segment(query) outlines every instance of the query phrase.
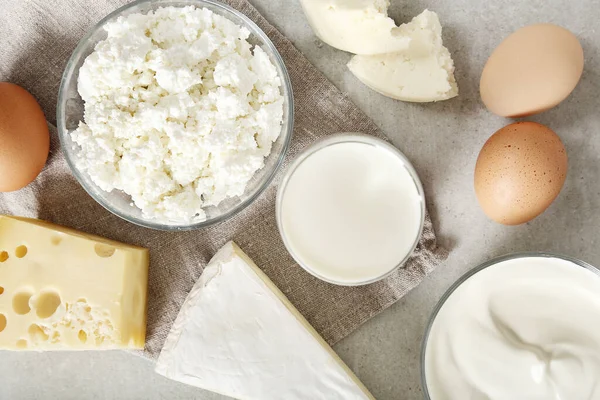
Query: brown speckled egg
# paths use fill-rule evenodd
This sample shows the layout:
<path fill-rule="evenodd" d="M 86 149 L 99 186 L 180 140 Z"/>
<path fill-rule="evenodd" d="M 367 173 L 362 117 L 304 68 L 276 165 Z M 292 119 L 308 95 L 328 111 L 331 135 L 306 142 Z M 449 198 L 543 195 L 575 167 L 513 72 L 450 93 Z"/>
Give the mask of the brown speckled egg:
<path fill-rule="evenodd" d="M 568 162 L 565 148 L 559 137 L 550 129 L 544 125 L 532 122 L 517 122 L 500 129 L 484 144 L 476 163 L 474 181 L 475 191 L 479 202 L 486 215 L 495 221 L 507 225 L 517 225 L 530 221 L 546 210 L 558 195 L 566 179 Z"/>

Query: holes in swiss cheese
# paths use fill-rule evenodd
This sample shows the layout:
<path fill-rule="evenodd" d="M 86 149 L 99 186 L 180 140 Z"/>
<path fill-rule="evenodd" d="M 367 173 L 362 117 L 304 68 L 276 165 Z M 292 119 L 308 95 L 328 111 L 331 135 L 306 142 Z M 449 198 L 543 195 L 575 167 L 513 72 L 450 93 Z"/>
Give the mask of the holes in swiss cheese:
<path fill-rule="evenodd" d="M 4 289 L 1 285 L 0 287 L 0 294 L 1 296 L 4 292 Z"/>
<path fill-rule="evenodd" d="M 37 297 L 35 304 L 36 312 L 37 316 L 43 319 L 51 317 L 56 311 L 61 304 L 61 300 L 60 296 L 57 292 L 53 291 L 42 291 Z"/>
<path fill-rule="evenodd" d="M 24 315 L 30 312 L 31 308 L 29 304 L 30 299 L 34 293 L 30 289 L 25 289 L 16 293 L 13 297 L 12 302 L 12 306 L 15 313 L 19 315 Z"/>
<path fill-rule="evenodd" d="M 23 339 L 21 339 L 16 342 L 16 347 L 20 349 L 23 349 L 27 348 L 28 344 L 27 340 Z"/>
<path fill-rule="evenodd" d="M 46 341 L 50 338 L 49 337 L 40 326 L 36 324 L 32 324 L 28 329 L 28 332 L 30 336 L 32 342 Z"/>
<path fill-rule="evenodd" d="M 77 303 L 82 305 L 83 306 L 83 310 L 87 313 L 89 313 L 91 312 L 91 308 L 87 302 L 87 299 L 83 298 L 79 298 L 77 301 Z"/>
<path fill-rule="evenodd" d="M 57 246 L 61 243 L 62 239 L 62 237 L 56 235 L 51 237 L 51 244 Z"/>
<path fill-rule="evenodd" d="M 60 332 L 56 331 L 52 332 L 51 343 L 57 343 L 60 339 Z"/>
<path fill-rule="evenodd" d="M 28 251 L 27 247 L 24 245 L 19 245 L 15 250 L 15 254 L 17 258 L 21 258 L 25 257 Z"/>
<path fill-rule="evenodd" d="M 0 263 L 2 263 L 8 260 L 9 256 L 8 252 L 4 251 L 0 251 Z"/>
<path fill-rule="evenodd" d="M 94 247 L 94 249 L 96 253 L 99 257 L 106 258 L 110 257 L 115 253 L 116 249 L 116 248 L 110 245 L 99 243 L 97 243 Z"/>
<path fill-rule="evenodd" d="M 5 316 L 5 315 L 0 313 L 0 332 L 1 332 L 5 329 L 7 324 L 7 320 Z"/>
<path fill-rule="evenodd" d="M 87 337 L 88 337 L 86 332 L 82 330 L 81 329 L 78 333 L 78 340 L 79 338 L 80 342 L 85 343 L 87 342 Z"/>

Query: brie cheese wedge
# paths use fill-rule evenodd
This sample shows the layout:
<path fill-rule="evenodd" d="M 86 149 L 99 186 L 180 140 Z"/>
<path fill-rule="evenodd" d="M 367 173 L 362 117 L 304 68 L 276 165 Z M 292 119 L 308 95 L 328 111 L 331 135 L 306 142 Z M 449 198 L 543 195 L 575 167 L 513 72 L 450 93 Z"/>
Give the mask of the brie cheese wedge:
<path fill-rule="evenodd" d="M 387 9 L 389 5 L 389 0 L 300 0 L 305 14 L 315 34 L 324 42 L 336 48 L 356 54 L 377 54 L 401 51 L 407 49 L 411 39 L 403 34 L 402 28 L 397 26 L 393 20 L 387 16 Z"/>
<path fill-rule="evenodd" d="M 233 242 L 228 242 L 212 259 L 188 296 L 168 336 L 156 366 L 156 372 L 174 380 L 242 400 L 362 400 L 374 398 L 350 370 L 269 279 Z"/>
<path fill-rule="evenodd" d="M 411 39 L 409 48 L 401 52 L 369 56 L 361 55 L 354 56 L 348 64 L 348 68 L 359 80 L 372 89 L 386 96 L 400 100 L 412 102 L 429 102 L 449 99 L 458 95 L 458 88 L 454 75 L 454 64 L 448 49 L 442 45 L 442 28 L 436 13 L 426 10 L 407 24 L 402 25 Z"/>

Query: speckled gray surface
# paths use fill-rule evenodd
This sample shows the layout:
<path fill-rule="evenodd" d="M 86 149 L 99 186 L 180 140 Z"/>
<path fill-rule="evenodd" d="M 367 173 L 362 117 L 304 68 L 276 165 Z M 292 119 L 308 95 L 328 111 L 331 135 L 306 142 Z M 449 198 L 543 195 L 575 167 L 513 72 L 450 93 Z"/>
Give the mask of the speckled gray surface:
<path fill-rule="evenodd" d="M 423 181 L 434 223 L 442 243 L 453 248 L 449 260 L 413 292 L 337 345 L 335 349 L 370 389 L 378 400 L 421 400 L 419 352 L 422 334 L 431 310 L 445 289 L 462 274 L 482 261 L 505 253 L 528 250 L 544 250 L 568 254 L 600 266 L 600 242 L 598 231 L 600 224 L 600 95 L 600 31 L 597 27 L 597 12 L 600 8 L 600 0 L 528 0 L 506 0 L 491 2 L 472 0 L 392 0 L 391 14 L 398 22 L 405 22 L 426 8 L 438 12 L 444 28 L 444 39 L 455 60 L 461 93 L 458 98 L 438 104 L 407 104 L 385 98 L 367 89 L 354 79 L 344 65 L 350 56 L 320 43 L 311 32 L 296 0 L 250 0 L 253 4 L 341 89 L 347 93 L 384 131 L 413 162 Z M 560 135 L 568 151 L 570 165 L 566 184 L 561 194 L 548 211 L 532 222 L 519 227 L 504 227 L 488 221 L 477 206 L 472 185 L 474 164 L 479 150 L 489 136 L 510 121 L 493 115 L 485 110 L 478 97 L 478 78 L 487 57 L 502 38 L 519 27 L 536 22 L 552 22 L 572 30 L 580 39 L 584 48 L 586 64 L 582 80 L 571 96 L 558 107 L 531 119 L 548 125 Z M 61 399 L 191 399 L 210 400 L 222 397 L 169 381 L 153 373 L 151 363 L 122 352 L 21 354 L 3 352 L 0 358 L 0 400 Z"/>

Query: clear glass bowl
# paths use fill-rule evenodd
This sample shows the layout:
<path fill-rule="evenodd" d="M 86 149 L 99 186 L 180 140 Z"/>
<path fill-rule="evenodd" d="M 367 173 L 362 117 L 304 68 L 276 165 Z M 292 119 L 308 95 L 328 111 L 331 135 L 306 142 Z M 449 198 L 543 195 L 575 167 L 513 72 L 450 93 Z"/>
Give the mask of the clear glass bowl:
<path fill-rule="evenodd" d="M 312 275 L 324 281 L 334 284 L 344 286 L 357 286 L 369 284 L 383 279 L 390 275 L 394 271 L 403 266 L 413 253 L 419 242 L 423 230 L 425 218 L 425 197 L 423 187 L 415 169 L 403 153 L 391 144 L 383 140 L 370 135 L 358 133 L 341 133 L 329 136 L 316 142 L 301 153 L 288 168 L 284 177 L 278 189 L 276 205 L 276 216 L 278 228 L 283 241 L 288 251 L 299 265 Z M 394 266 L 383 274 L 368 280 L 360 281 L 344 282 L 331 279 L 322 275 L 309 265 L 302 261 L 302 258 L 296 254 L 286 235 L 282 220 L 282 203 L 287 184 L 297 168 L 310 156 L 320 150 L 328 146 L 334 145 L 340 143 L 355 143 L 366 144 L 379 147 L 390 152 L 401 160 L 416 186 L 417 192 L 420 197 L 420 212 L 418 233 L 407 255 Z"/>
<path fill-rule="evenodd" d="M 438 314 L 452 294 L 467 280 L 479 272 L 491 266 L 507 261 L 515 259 L 536 257 L 561 259 L 587 269 L 599 275 L 600 275 L 600 270 L 593 266 L 585 262 L 575 258 L 567 256 L 544 252 L 521 252 L 502 256 L 483 263 L 463 275 L 446 291 L 436 305 L 428 322 L 422 342 L 420 358 L 421 364 L 421 383 L 425 400 L 431 400 L 427 385 L 426 369 L 425 365 L 426 361 L 426 353 L 429 336 L 436 318 Z"/>
<path fill-rule="evenodd" d="M 291 140 L 293 128 L 293 100 L 291 83 L 284 62 L 273 44 L 264 32 L 246 16 L 230 7 L 216 1 L 202 0 L 171 1 L 167 0 L 138 0 L 118 9 L 107 16 L 98 23 L 82 38 L 69 60 L 59 90 L 57 110 L 57 125 L 61 146 L 73 174 L 86 191 L 100 204 L 114 214 L 137 225 L 160 230 L 186 230 L 203 228 L 226 220 L 250 205 L 269 185 L 282 163 L 287 152 Z M 189 224 L 181 224 L 145 218 L 140 209 L 132 205 L 130 196 L 120 191 L 105 192 L 94 183 L 87 174 L 78 169 L 75 158 L 78 148 L 73 145 L 70 134 L 83 119 L 84 104 L 77 90 L 77 82 L 80 68 L 88 55 L 92 53 L 97 43 L 107 37 L 103 27 L 106 23 L 124 15 L 135 13 L 143 13 L 163 7 L 172 6 L 181 7 L 190 5 L 209 9 L 215 13 L 224 16 L 238 25 L 246 27 L 251 33 L 248 40 L 251 44 L 261 46 L 269 56 L 277 70 L 282 82 L 282 94 L 284 98 L 284 112 L 281 134 L 274 143 L 270 155 L 265 158 L 265 166 L 257 172 L 248 184 L 242 196 L 225 199 L 217 206 L 211 206 L 204 209 L 207 216 L 206 220 Z"/>

